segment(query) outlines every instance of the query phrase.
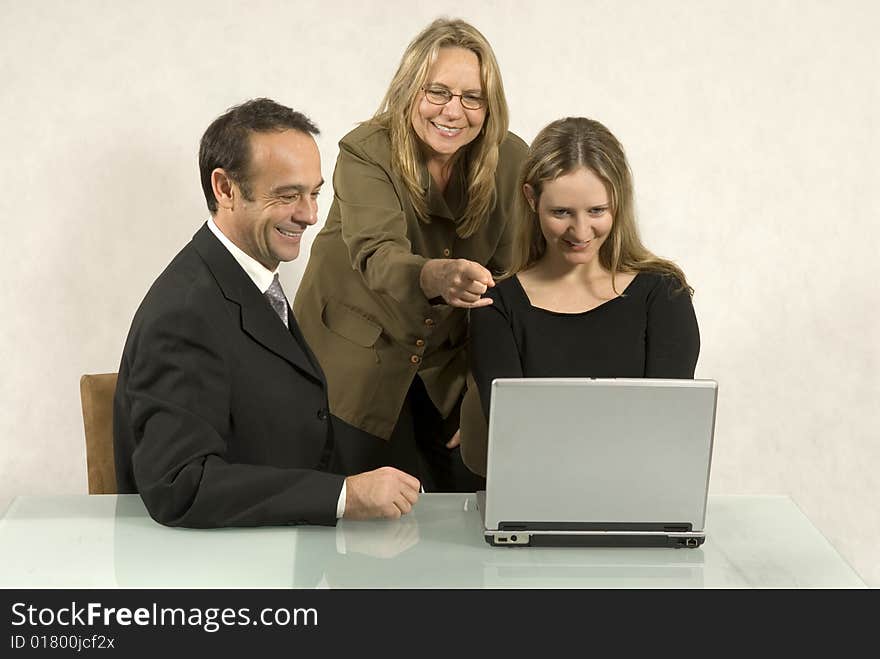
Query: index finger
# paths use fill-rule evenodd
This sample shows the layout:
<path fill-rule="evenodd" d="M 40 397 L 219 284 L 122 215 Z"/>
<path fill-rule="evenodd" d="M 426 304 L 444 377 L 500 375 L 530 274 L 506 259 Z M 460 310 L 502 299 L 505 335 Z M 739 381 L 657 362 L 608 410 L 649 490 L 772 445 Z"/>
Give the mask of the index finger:
<path fill-rule="evenodd" d="M 478 263 L 469 260 L 465 266 L 463 274 L 474 281 L 478 281 L 487 286 L 494 286 L 494 282 L 490 271 Z"/>

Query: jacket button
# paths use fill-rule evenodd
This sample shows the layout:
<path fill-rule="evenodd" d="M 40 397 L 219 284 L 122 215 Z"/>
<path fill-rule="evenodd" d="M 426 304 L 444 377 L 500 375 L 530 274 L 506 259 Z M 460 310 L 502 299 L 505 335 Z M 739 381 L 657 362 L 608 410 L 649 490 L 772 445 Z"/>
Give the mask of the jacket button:
<path fill-rule="evenodd" d="M 434 324 L 434 320 L 430 318 L 426 318 L 424 321 L 424 324 L 429 327 L 432 327 Z"/>
<path fill-rule="evenodd" d="M 317 418 L 322 421 L 326 421 L 328 419 L 329 415 L 327 410 L 323 408 L 320 408 L 317 412 Z"/>
<path fill-rule="evenodd" d="M 415 344 L 418 347 L 424 347 L 425 343 L 426 342 L 422 339 L 418 339 Z"/>
<path fill-rule="evenodd" d="M 411 363 L 414 364 L 419 364 L 421 360 L 421 357 L 417 355 L 412 355 L 410 359 Z"/>
<path fill-rule="evenodd" d="M 443 254 L 445 257 L 449 257 L 451 254 L 451 253 L 450 249 L 446 248 L 444 249 L 443 250 Z"/>

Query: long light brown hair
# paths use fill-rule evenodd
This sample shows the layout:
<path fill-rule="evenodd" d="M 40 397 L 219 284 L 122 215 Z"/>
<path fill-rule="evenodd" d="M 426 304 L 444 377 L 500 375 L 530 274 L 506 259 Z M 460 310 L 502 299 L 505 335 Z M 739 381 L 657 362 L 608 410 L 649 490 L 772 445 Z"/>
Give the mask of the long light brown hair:
<path fill-rule="evenodd" d="M 517 214 L 518 223 L 511 266 L 502 277 L 508 277 L 533 265 L 545 255 L 547 244 L 540 227 L 537 209 L 544 183 L 583 168 L 588 169 L 603 181 L 610 197 L 609 206 L 613 219 L 610 234 L 599 249 L 599 263 L 612 274 L 612 287 L 618 292 L 614 284 L 615 274 L 623 272 L 652 271 L 673 276 L 679 281 L 681 288 L 693 294 L 682 270 L 673 262 L 656 256 L 642 244 L 637 228 L 631 171 L 622 146 L 613 134 L 601 122 L 581 117 L 568 117 L 553 122 L 540 131 L 530 147 L 520 178 Z M 530 185 L 534 193 L 534 211 L 524 191 L 525 184 Z"/>
<path fill-rule="evenodd" d="M 428 222 L 428 207 L 423 178 L 424 159 L 420 147 L 420 141 L 412 126 L 411 112 L 427 79 L 428 72 L 442 47 L 459 47 L 472 51 L 479 59 L 483 94 L 487 101 L 486 115 L 481 132 L 465 149 L 460 161 L 466 167 L 467 203 L 462 219 L 457 226 L 457 234 L 464 239 L 473 235 L 487 219 L 495 203 L 495 174 L 498 163 L 500 145 L 507 135 L 509 119 L 500 71 L 492 49 L 485 37 L 475 28 L 462 20 L 440 18 L 428 25 L 407 47 L 378 111 L 370 121 L 389 129 L 393 168 L 404 182 L 416 213 L 422 221 Z"/>

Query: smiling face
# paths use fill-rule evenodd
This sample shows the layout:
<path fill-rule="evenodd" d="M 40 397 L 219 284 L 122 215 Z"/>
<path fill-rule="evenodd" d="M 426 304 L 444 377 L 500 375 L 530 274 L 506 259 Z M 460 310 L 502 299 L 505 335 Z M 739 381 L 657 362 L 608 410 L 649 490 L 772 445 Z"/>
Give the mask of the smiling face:
<path fill-rule="evenodd" d="M 457 95 L 444 105 L 435 105 L 428 100 L 424 91 L 419 91 L 412 105 L 411 118 L 413 129 L 427 150 L 429 158 L 444 164 L 460 149 L 470 143 L 478 136 L 486 118 L 486 106 L 476 110 L 465 109 L 461 104 L 461 100 Z M 424 86 L 428 89 L 444 89 L 454 94 L 476 97 L 485 97 L 481 82 L 479 58 L 473 51 L 457 47 L 440 48 L 436 59 L 430 68 Z"/>
<path fill-rule="evenodd" d="M 239 186 L 235 184 L 235 202 L 221 229 L 242 250 L 270 270 L 275 270 L 280 262 L 291 261 L 299 255 L 301 238 L 306 228 L 317 221 L 317 197 L 323 182 L 319 152 L 314 139 L 308 134 L 295 130 L 287 130 L 280 132 L 252 133 L 249 138 L 250 156 L 247 185 L 250 200 L 243 195 Z"/>
<path fill-rule="evenodd" d="M 543 258 L 574 266 L 588 265 L 592 267 L 600 267 L 598 257 L 599 249 L 610 233 L 613 222 L 609 201 L 609 194 L 605 184 L 594 172 L 585 168 L 579 169 L 544 183 L 540 197 L 536 200 L 533 188 L 526 183 L 524 193 L 530 204 L 537 213 L 541 231 L 546 241 L 547 247 Z"/>

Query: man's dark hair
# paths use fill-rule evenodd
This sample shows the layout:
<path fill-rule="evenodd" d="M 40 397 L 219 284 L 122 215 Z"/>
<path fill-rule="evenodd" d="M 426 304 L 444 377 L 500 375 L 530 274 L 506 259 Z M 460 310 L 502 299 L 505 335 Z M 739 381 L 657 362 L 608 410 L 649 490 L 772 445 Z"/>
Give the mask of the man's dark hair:
<path fill-rule="evenodd" d="M 211 175 L 214 169 L 222 168 L 234 182 L 238 184 L 246 200 L 252 200 L 248 177 L 250 158 L 249 137 L 251 133 L 296 130 L 309 135 L 318 135 L 319 131 L 315 124 L 306 116 L 267 98 L 260 98 L 247 101 L 231 108 L 212 122 L 201 138 L 199 153 L 199 163 L 201 182 L 207 205 L 212 215 L 217 212 L 217 202 L 212 188 Z"/>

